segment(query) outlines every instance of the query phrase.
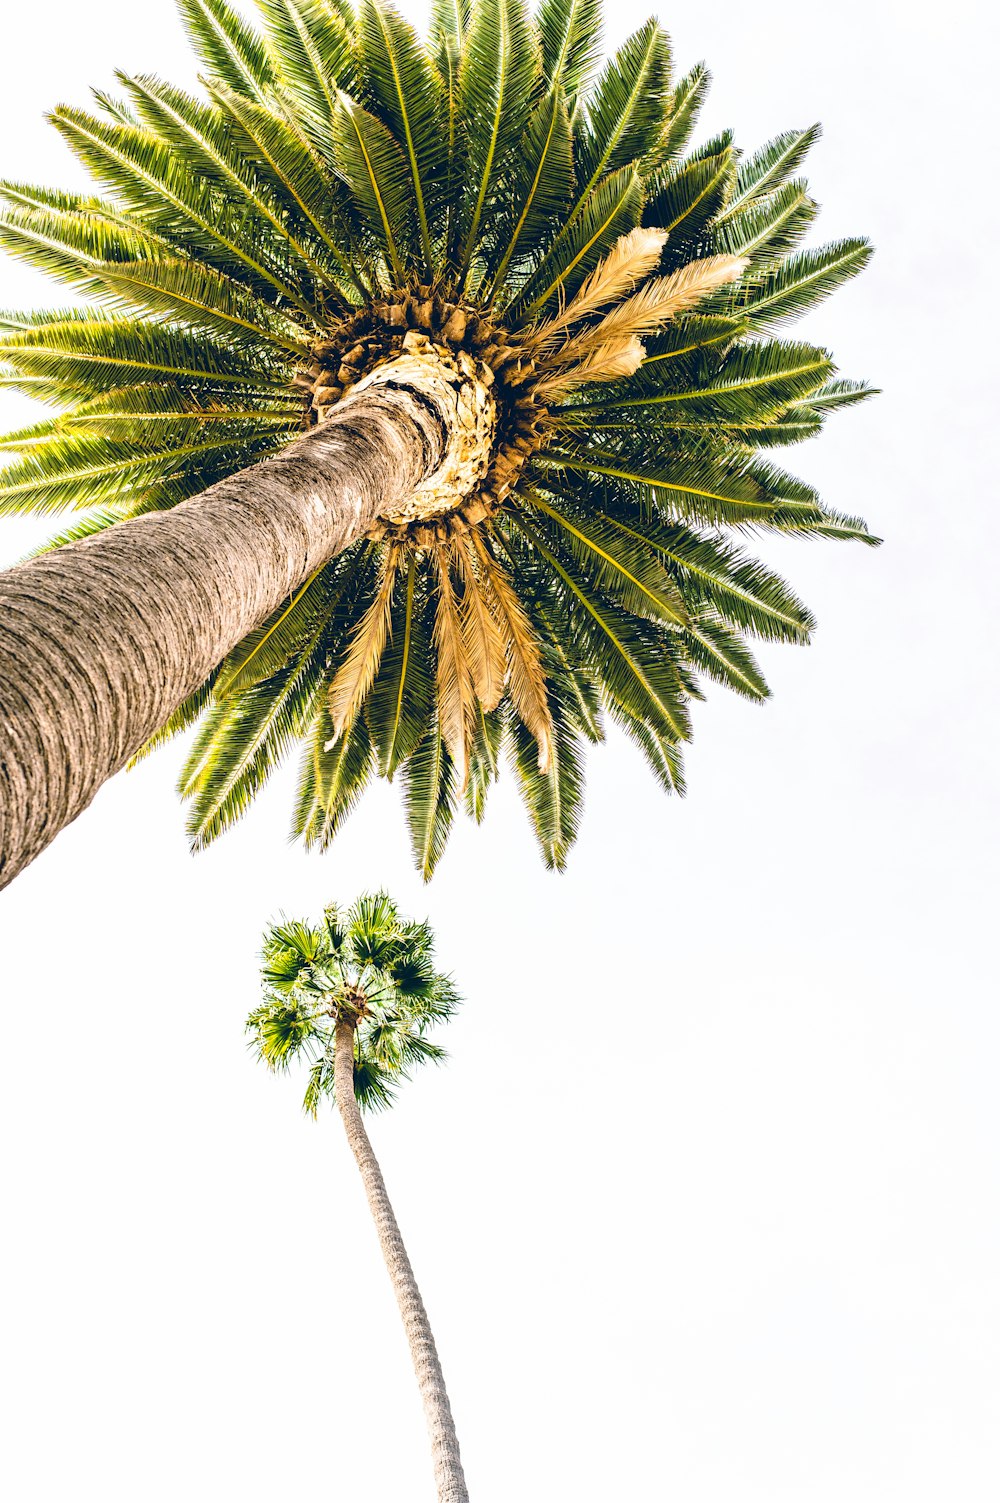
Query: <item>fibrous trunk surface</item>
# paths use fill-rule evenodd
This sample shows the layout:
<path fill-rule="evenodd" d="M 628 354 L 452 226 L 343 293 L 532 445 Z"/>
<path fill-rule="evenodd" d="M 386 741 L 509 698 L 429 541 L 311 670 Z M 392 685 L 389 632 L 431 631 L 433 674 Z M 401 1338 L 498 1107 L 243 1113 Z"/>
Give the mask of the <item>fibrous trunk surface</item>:
<path fill-rule="evenodd" d="M 169 511 L 149 514 L 16 566 L 0 576 L 0 887 L 4 886 L 88 805 L 104 781 L 122 767 L 241 639 L 269 616 L 313 571 L 400 508 L 420 485 L 432 480 L 449 451 L 454 414 L 442 409 L 438 393 L 416 391 L 403 372 L 397 384 L 385 379 L 348 397 L 320 425 L 293 441 L 280 455 L 234 475 Z"/>
<path fill-rule="evenodd" d="M 432 1331 L 377 1160 L 368 1137 L 354 1093 L 354 1026 L 344 1019 L 337 1026 L 335 1040 L 335 1096 L 348 1141 L 357 1162 L 383 1254 L 401 1314 L 424 1407 L 430 1437 L 439 1503 L 469 1503 L 461 1461 L 456 1430 Z"/>

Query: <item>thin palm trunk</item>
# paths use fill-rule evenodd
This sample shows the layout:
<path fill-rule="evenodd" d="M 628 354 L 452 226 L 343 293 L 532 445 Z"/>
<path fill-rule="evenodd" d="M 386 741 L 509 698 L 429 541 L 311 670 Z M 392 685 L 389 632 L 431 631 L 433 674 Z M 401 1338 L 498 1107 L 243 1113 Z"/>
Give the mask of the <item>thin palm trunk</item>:
<path fill-rule="evenodd" d="M 104 781 L 118 771 L 241 639 L 270 615 L 311 573 L 369 530 L 376 519 L 435 471 L 447 447 L 449 415 L 433 393 L 402 383 L 381 385 L 342 404 L 322 425 L 292 441 L 280 455 L 238 473 L 169 511 L 146 515 L 0 573 L 0 887 L 4 886 L 88 805 Z"/>
<path fill-rule="evenodd" d="M 432 1331 L 375 1154 L 370 1143 L 354 1093 L 354 1027 L 344 1019 L 337 1024 L 334 1056 L 336 1101 L 351 1149 L 358 1165 L 384 1257 L 405 1328 L 430 1435 L 439 1503 L 468 1503 L 468 1495 L 461 1463 L 458 1440 Z"/>

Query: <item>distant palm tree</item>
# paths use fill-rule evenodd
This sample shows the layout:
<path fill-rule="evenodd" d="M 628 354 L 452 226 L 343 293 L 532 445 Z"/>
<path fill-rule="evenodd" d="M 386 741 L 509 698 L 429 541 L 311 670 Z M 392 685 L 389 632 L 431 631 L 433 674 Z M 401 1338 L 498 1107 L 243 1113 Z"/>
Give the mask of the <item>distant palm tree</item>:
<path fill-rule="evenodd" d="M 813 620 L 788 587 L 735 541 L 756 531 L 873 541 L 860 521 L 825 509 L 812 489 L 756 454 L 806 437 L 869 389 L 838 377 L 826 350 L 771 333 L 863 267 L 870 247 L 858 238 L 795 251 L 817 212 L 798 169 L 819 128 L 792 131 L 743 156 L 727 131 L 684 155 L 709 78 L 703 66 L 675 80 L 666 33 L 651 19 L 598 71 L 600 0 L 542 0 L 534 20 L 520 0 L 436 0 L 427 41 L 381 0 L 262 0 L 262 34 L 220 0 L 179 0 L 207 80 L 199 98 L 150 77 L 121 77 L 123 99 L 98 94 L 95 112 L 61 106 L 51 118 L 106 197 L 3 184 L 0 242 L 97 304 L 0 319 L 0 382 L 52 403 L 58 412 L 1 444 L 14 457 L 0 476 L 0 511 L 89 510 L 49 551 L 0 577 L 0 882 L 11 879 L 140 748 L 204 717 L 183 778 L 196 846 L 235 821 L 293 742 L 306 742 L 294 827 L 309 843 L 327 844 L 371 777 L 401 775 L 417 865 L 428 876 L 442 852 L 460 795 L 477 819 L 506 747 L 548 864 L 561 867 L 579 826 L 584 744 L 602 739 L 605 712 L 637 741 L 666 790 L 682 788 L 679 751 L 703 674 L 757 701 L 768 693 L 746 638 L 805 642 Z"/>
<path fill-rule="evenodd" d="M 432 934 L 427 924 L 403 920 L 387 893 L 363 896 L 344 912 L 330 906 L 319 926 L 284 921 L 267 929 L 263 950 L 264 1002 L 250 1014 L 247 1025 L 260 1057 L 273 1070 L 286 1070 L 293 1060 L 306 1059 L 310 1067 L 304 1107 L 314 1116 L 324 1095 L 334 1099 L 361 1176 L 404 1325 L 431 1438 L 435 1477 L 440 1503 L 468 1503 L 456 1432 L 432 1331 L 359 1106 L 368 1109 L 390 1106 L 397 1086 L 419 1064 L 444 1058 L 444 1051 L 425 1036 L 428 1029 L 450 1017 L 459 1001 L 451 979 L 434 967 Z"/>

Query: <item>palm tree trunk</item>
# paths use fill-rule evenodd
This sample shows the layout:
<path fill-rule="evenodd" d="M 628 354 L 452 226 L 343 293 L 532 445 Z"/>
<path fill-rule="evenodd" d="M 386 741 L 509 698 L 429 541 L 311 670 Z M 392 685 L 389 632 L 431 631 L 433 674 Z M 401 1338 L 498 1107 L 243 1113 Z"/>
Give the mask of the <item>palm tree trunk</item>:
<path fill-rule="evenodd" d="M 291 442 L 280 455 L 238 473 L 169 511 L 146 515 L 0 573 L 0 889 L 88 805 L 105 780 L 120 769 L 247 632 L 258 626 L 317 568 L 344 549 L 435 472 L 450 442 L 454 416 L 436 392 L 402 380 L 384 382 L 347 400 L 321 425 Z"/>
<path fill-rule="evenodd" d="M 350 1145 L 360 1171 L 368 1201 L 405 1328 L 430 1435 L 439 1503 L 468 1503 L 468 1493 L 461 1464 L 458 1441 L 438 1354 L 428 1319 L 377 1160 L 368 1137 L 354 1093 L 354 1028 L 350 1021 L 339 1021 L 335 1034 L 334 1068 L 336 1101 Z"/>

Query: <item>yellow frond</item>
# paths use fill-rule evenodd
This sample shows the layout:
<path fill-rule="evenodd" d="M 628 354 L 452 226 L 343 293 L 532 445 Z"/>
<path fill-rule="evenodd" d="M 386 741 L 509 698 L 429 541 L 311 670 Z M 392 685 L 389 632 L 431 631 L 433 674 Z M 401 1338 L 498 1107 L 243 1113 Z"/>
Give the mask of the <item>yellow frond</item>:
<path fill-rule="evenodd" d="M 704 258 L 689 263 L 669 276 L 650 280 L 639 291 L 616 306 L 595 325 L 566 342 L 549 356 L 550 360 L 566 363 L 578 360 L 609 340 L 654 333 L 679 314 L 694 306 L 711 291 L 737 279 L 748 264 L 745 258 L 723 255 Z"/>
<path fill-rule="evenodd" d="M 617 240 L 611 250 L 584 281 L 576 295 L 560 313 L 539 327 L 535 335 L 545 344 L 562 331 L 581 319 L 628 294 L 654 270 L 659 262 L 667 236 L 666 230 L 638 226 Z"/>
<path fill-rule="evenodd" d="M 636 373 L 645 356 L 645 347 L 636 336 L 624 336 L 603 341 L 575 364 L 556 370 L 537 384 L 536 390 L 549 402 L 582 385 L 623 378 Z"/>
<path fill-rule="evenodd" d="M 455 539 L 455 555 L 464 585 L 460 613 L 463 640 L 478 700 L 486 711 L 495 709 L 503 695 L 506 673 L 504 636 L 486 601 L 477 572 L 477 556 L 469 535 Z"/>
<path fill-rule="evenodd" d="M 468 749 L 476 713 L 476 690 L 463 636 L 461 620 L 451 576 L 452 558 L 451 543 L 435 544 L 433 551 L 438 577 L 438 589 L 433 636 L 436 653 L 436 674 L 440 733 L 459 774 L 460 786 L 464 789 L 468 780 Z"/>
<path fill-rule="evenodd" d="M 382 574 L 374 599 L 359 622 L 345 657 L 330 686 L 328 693 L 329 709 L 334 731 L 334 743 L 348 729 L 374 682 L 385 647 L 390 627 L 392 594 L 402 555 L 402 548 L 394 542 L 386 546 L 382 562 Z"/>
<path fill-rule="evenodd" d="M 487 545 L 479 530 L 475 529 L 469 535 L 481 566 L 483 588 L 505 637 L 509 689 L 514 708 L 537 742 L 539 772 L 546 773 L 550 768 L 553 727 L 546 686 L 546 679 L 536 635 L 512 584 Z"/>

